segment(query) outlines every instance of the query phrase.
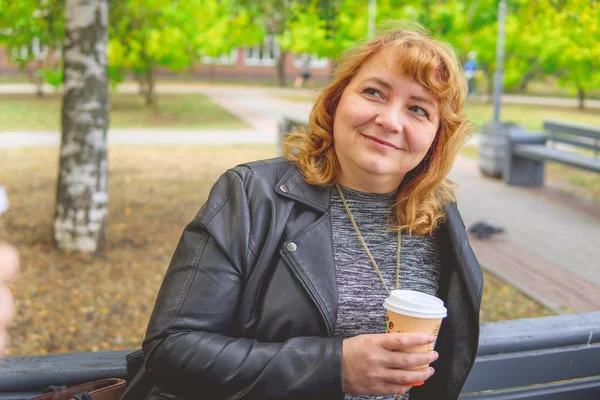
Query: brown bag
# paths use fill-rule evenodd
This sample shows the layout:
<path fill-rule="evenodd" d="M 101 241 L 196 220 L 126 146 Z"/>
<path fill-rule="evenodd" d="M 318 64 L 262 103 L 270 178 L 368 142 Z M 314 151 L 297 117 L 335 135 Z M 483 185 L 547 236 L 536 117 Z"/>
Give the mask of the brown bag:
<path fill-rule="evenodd" d="M 126 381 L 122 379 L 114 378 L 112 379 L 105 379 L 70 387 L 61 387 L 57 388 L 52 386 L 43 393 L 46 393 L 29 400 L 115 400 L 119 400 L 126 387 Z"/>

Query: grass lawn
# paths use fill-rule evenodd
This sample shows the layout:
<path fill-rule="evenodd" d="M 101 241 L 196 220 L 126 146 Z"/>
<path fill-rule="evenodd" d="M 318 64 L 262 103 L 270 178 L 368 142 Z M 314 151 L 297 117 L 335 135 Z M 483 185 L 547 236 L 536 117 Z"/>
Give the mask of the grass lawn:
<path fill-rule="evenodd" d="M 141 97 L 135 94 L 129 94 L 111 93 L 110 127 L 115 128 L 183 128 L 190 129 L 194 128 L 205 129 L 211 128 L 224 129 L 247 128 L 248 126 L 227 111 L 213 103 L 204 94 L 161 94 L 157 96 L 158 105 L 156 109 L 144 105 Z M 61 96 L 57 94 L 49 94 L 41 99 L 32 94 L 12 94 L 0 97 L 0 131 L 51 130 L 55 131 L 60 129 L 61 107 Z"/>
<path fill-rule="evenodd" d="M 206 199 L 210 188 L 220 174 L 231 166 L 245 161 L 275 156 L 277 152 L 274 146 L 213 147 L 203 146 L 161 146 L 131 147 L 112 147 L 109 152 L 109 207 L 108 252 L 102 257 L 56 251 L 52 246 L 51 231 L 57 171 L 58 149 L 35 148 L 17 149 L 0 149 L 0 158 L 11 167 L 12 173 L 2 178 L 2 183 L 6 184 L 12 207 L 3 218 L 5 223 L 0 235 L 17 244 L 22 257 L 22 274 L 11 286 L 16 296 L 17 309 L 15 326 L 11 330 L 12 342 L 8 349 L 8 355 L 25 355 L 64 352 L 139 348 L 163 276 L 182 231 Z M 550 311 L 493 276 L 486 274 L 487 280 L 481 314 L 484 321 L 521 318 L 549 315 Z"/>
<path fill-rule="evenodd" d="M 565 120 L 595 126 L 600 126 L 600 111 L 595 109 L 580 111 L 575 108 L 554 107 L 529 105 L 503 104 L 501 111 L 501 120 L 507 122 L 511 121 L 519 123 L 529 130 L 542 130 L 543 119 L 552 119 Z M 493 115 L 493 108 L 492 104 L 476 102 L 467 102 L 465 110 L 470 121 L 476 125 L 475 132 L 478 132 L 482 124 L 492 119 Z M 295 102 L 313 102 L 313 97 L 304 95 L 273 95 L 276 97 L 285 100 Z"/>
<path fill-rule="evenodd" d="M 557 163 L 546 162 L 545 185 L 568 195 L 580 198 L 585 198 L 594 202 L 600 205 L 600 174 L 582 170 Z M 477 160 L 479 156 L 477 147 L 470 146 L 466 146 L 461 149 L 460 155 Z"/>

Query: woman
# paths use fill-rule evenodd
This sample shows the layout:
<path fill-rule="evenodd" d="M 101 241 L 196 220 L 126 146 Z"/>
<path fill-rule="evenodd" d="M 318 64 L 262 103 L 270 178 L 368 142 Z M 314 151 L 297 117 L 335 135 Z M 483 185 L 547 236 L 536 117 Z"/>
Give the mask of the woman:
<path fill-rule="evenodd" d="M 480 305 L 483 282 L 479 266 L 471 250 L 449 183 L 445 179 L 469 130 L 462 108 L 466 93 L 466 81 L 450 48 L 416 31 L 394 31 L 353 49 L 340 64 L 333 82 L 321 92 L 312 111 L 307 133 L 290 134 L 285 143 L 286 158 L 252 162 L 227 171 L 212 188 L 208 201 L 185 230 L 163 281 L 143 345 L 145 364 L 142 374 L 155 386 L 154 393 L 165 391 L 183 398 L 327 399 L 365 395 L 382 400 L 410 391 L 410 399 L 456 399 L 474 361 L 478 342 Z M 406 348 L 434 341 L 427 334 L 385 333 L 383 302 L 389 291 L 396 287 L 423 291 L 443 298 L 448 311 L 433 351 L 419 354 L 402 352 Z M 425 385 L 411 388 L 409 383 L 426 379 Z M 431 368 L 409 369 L 432 362 Z"/>

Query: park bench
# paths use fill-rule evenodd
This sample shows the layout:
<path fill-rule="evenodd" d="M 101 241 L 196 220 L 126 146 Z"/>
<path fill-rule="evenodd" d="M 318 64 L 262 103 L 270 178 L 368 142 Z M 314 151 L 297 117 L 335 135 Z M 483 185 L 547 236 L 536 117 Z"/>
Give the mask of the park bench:
<path fill-rule="evenodd" d="M 505 399 L 581 400 L 600 399 L 600 312 L 587 313 L 485 323 L 481 325 L 480 345 L 475 364 L 464 386 L 461 398 L 480 400 Z M 0 360 L 0 400 L 23 400 L 39 394 L 50 385 L 72 385 L 104 378 L 115 377 L 129 379 L 135 371 L 127 370 L 126 356 L 131 350 L 88 353 L 77 353 L 16 357 L 10 357 Z"/>
<path fill-rule="evenodd" d="M 505 182 L 511 185 L 532 186 L 544 185 L 544 178 L 545 162 L 548 161 L 560 163 L 584 170 L 600 173 L 600 128 L 591 127 L 573 123 L 553 120 L 545 120 L 543 124 L 544 133 L 534 133 L 518 128 L 510 130 L 506 143 L 505 161 L 503 177 Z"/>

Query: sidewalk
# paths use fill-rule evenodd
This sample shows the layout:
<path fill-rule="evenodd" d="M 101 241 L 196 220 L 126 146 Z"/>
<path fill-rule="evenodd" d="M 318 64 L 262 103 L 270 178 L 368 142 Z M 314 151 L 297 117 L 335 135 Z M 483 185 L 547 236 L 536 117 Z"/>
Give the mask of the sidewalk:
<path fill-rule="evenodd" d="M 156 93 L 202 93 L 216 95 L 220 93 L 227 95 L 234 93 L 247 93 L 253 95 L 264 95 L 270 93 L 274 94 L 303 95 L 313 95 L 314 90 L 310 89 L 275 88 L 227 85 L 220 85 L 197 83 L 162 82 L 157 84 L 156 89 Z M 573 98 L 549 97 L 504 94 L 502 97 L 502 103 L 509 104 L 528 104 L 552 106 L 577 107 L 577 100 Z M 0 94 L 35 93 L 36 89 L 33 84 L 0 84 Z M 123 93 L 138 93 L 139 90 L 137 84 L 125 83 L 118 86 L 117 91 Z M 600 100 L 588 99 L 585 102 L 585 108 L 600 108 Z M 44 84 L 44 91 L 48 93 L 54 92 L 54 88 L 47 84 Z M 481 96 L 481 100 L 486 101 L 485 96 Z"/>
<path fill-rule="evenodd" d="M 476 161 L 460 157 L 448 177 L 459 185 L 456 191 L 458 206 L 467 228 L 477 221 L 491 221 L 505 228 L 505 232 L 484 241 L 471 236 L 471 244 L 481 265 L 556 312 L 583 312 L 600 310 L 600 249 L 597 242 L 600 237 L 600 205 L 568 197 L 548 188 L 525 188 L 505 185 L 501 180 L 484 177 L 480 172 Z"/>
<path fill-rule="evenodd" d="M 600 206 L 568 198 L 546 188 L 532 189 L 507 186 L 503 182 L 481 176 L 476 161 L 459 158 L 449 177 L 460 185 L 457 189 L 458 204 L 466 226 L 481 220 L 492 220 L 504 228 L 506 233 L 484 240 L 472 239 L 471 244 L 482 266 L 496 274 L 553 310 L 579 312 L 600 310 Z M 111 129 L 108 136 L 110 145 L 271 143 L 276 144 L 278 139 L 277 124 L 284 115 L 306 119 L 311 105 L 281 101 L 269 96 L 270 91 L 279 89 L 202 86 L 185 87 L 189 90 L 197 90 L 207 94 L 212 100 L 250 125 L 253 129 L 231 130 L 191 130 Z M 11 132 L 0 134 L 0 147 L 45 146 L 59 146 L 59 132 Z M 177 85 L 159 86 L 159 91 L 179 89 Z M 135 86 L 122 85 L 122 90 L 138 90 Z M 478 145 L 475 139 L 470 145 Z M 6 87 L 0 85 L 0 92 Z"/>

